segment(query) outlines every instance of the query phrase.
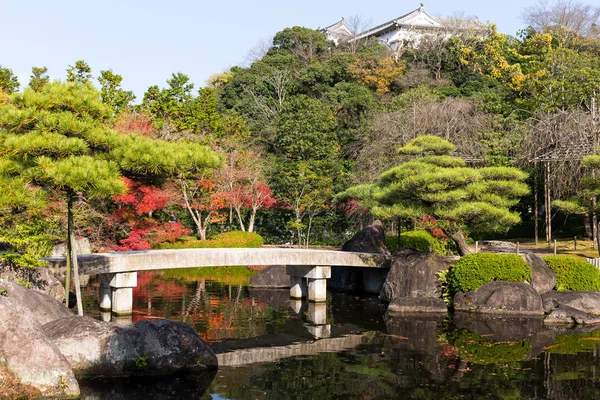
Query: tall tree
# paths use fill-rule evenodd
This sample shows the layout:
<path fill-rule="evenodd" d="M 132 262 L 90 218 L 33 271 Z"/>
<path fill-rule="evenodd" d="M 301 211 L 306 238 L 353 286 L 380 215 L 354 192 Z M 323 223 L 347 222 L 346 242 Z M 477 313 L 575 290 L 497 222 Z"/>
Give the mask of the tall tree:
<path fill-rule="evenodd" d="M 91 67 L 83 60 L 77 60 L 74 65 L 70 65 L 67 69 L 67 82 L 85 83 L 90 82 L 92 78 Z"/>
<path fill-rule="evenodd" d="M 600 7 L 571 0 L 558 0 L 552 3 L 545 1 L 539 1 L 536 5 L 526 8 L 523 14 L 523 20 L 539 32 L 552 31 L 559 34 L 563 28 L 565 34 L 573 36 L 590 37 L 600 38 Z"/>
<path fill-rule="evenodd" d="M 438 137 L 425 135 L 414 139 L 398 150 L 410 160 L 382 173 L 377 183 L 352 187 L 337 196 L 337 200 L 356 199 L 371 210 L 373 214 L 381 218 L 411 218 L 434 217 L 445 234 L 455 241 L 460 255 L 464 255 L 470 252 L 464 236 L 469 233 L 486 233 L 504 231 L 520 221 L 520 215 L 509 210 L 530 190 L 523 182 L 528 175 L 516 168 L 502 167 L 470 168 L 462 159 L 451 156 L 456 147 L 451 143 Z"/>
<path fill-rule="evenodd" d="M 121 88 L 122 76 L 113 72 L 112 70 L 101 71 L 101 74 L 98 80 L 101 86 L 101 95 L 102 101 L 110 107 L 116 116 L 136 98 L 132 91 L 126 91 Z"/>
<path fill-rule="evenodd" d="M 0 146 L 1 162 L 5 167 L 0 171 L 4 177 L 20 179 L 26 190 L 30 189 L 63 194 L 67 203 L 68 227 L 67 231 L 68 265 L 73 267 L 78 301 L 78 313 L 82 313 L 76 253 L 75 255 L 73 205 L 80 198 L 103 198 L 123 193 L 126 188 L 121 176 L 144 176 L 156 179 L 188 170 L 200 169 L 217 165 L 221 162 L 218 156 L 205 147 L 186 143 L 168 143 L 134 135 L 123 135 L 106 127 L 111 113 L 108 107 L 101 101 L 99 92 L 91 86 L 73 82 L 63 83 L 46 84 L 39 93 L 31 89 L 12 95 L 0 109 Z M 67 276 L 67 288 L 71 277 Z"/>
<path fill-rule="evenodd" d="M 5 68 L 0 65 L 0 91 L 10 94 L 18 89 L 20 85 L 16 76 L 14 75 L 12 70 L 8 68 Z"/>
<path fill-rule="evenodd" d="M 48 84 L 50 79 L 47 73 L 49 68 L 45 67 L 32 67 L 32 72 L 30 76 L 29 87 L 38 93 L 46 84 Z"/>

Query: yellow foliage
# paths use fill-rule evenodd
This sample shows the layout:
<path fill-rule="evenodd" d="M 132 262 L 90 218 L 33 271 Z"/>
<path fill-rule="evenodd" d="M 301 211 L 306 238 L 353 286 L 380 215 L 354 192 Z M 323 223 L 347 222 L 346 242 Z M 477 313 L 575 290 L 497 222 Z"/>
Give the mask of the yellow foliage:
<path fill-rule="evenodd" d="M 404 70 L 404 62 L 398 61 L 391 57 L 383 58 L 369 58 L 361 59 L 355 62 L 348 67 L 348 71 L 357 81 L 375 89 L 378 94 L 384 94 L 390 91 L 390 85 L 402 75 Z"/>
<path fill-rule="evenodd" d="M 212 75 L 208 78 L 206 82 L 210 85 L 215 88 L 218 88 L 226 84 L 233 75 L 233 73 L 231 72 L 225 72 L 221 73 L 217 73 Z"/>

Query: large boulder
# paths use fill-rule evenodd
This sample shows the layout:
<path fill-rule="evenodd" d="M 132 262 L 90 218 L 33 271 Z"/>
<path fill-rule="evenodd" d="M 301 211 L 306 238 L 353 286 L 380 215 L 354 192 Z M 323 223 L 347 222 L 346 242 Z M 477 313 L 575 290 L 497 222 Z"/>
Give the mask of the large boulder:
<path fill-rule="evenodd" d="M 600 317 L 594 314 L 583 312 L 574 308 L 561 304 L 555 309 L 551 311 L 544 321 L 545 324 L 567 324 L 571 325 L 576 324 L 585 324 L 587 325 L 600 323 Z"/>
<path fill-rule="evenodd" d="M 402 249 L 395 253 L 392 257 L 390 270 L 388 274 L 380 294 L 381 300 L 392 303 L 396 298 L 404 298 L 408 297 L 417 298 L 441 298 L 442 291 L 440 283 L 438 279 L 438 272 L 449 270 L 449 265 L 442 256 L 436 253 L 425 253 L 410 249 Z"/>
<path fill-rule="evenodd" d="M 250 287 L 263 288 L 290 288 L 290 276 L 286 274 L 286 267 L 281 265 L 272 265 L 259 272 L 259 273 L 251 278 L 249 284 Z"/>
<path fill-rule="evenodd" d="M 89 239 L 85 238 L 76 239 L 75 248 L 77 254 L 88 254 L 92 253 L 91 245 Z M 52 252 L 51 257 L 64 257 L 66 254 L 66 243 L 61 243 L 55 246 L 54 245 Z"/>
<path fill-rule="evenodd" d="M 447 308 L 444 302 L 441 298 L 434 298 L 428 297 L 422 298 L 404 297 L 395 299 L 388 305 L 388 312 L 400 314 L 427 313 L 447 313 Z"/>
<path fill-rule="evenodd" d="M 50 272 L 48 268 L 35 268 L 30 275 L 30 282 L 33 284 L 32 289 L 49 296 L 60 302 L 64 301 L 65 297 L 65 289 L 61 282 Z"/>
<path fill-rule="evenodd" d="M 454 298 L 454 306 L 456 311 L 465 311 L 481 313 L 522 315 L 543 315 L 542 300 L 540 296 L 532 286 L 526 283 L 497 281 L 486 283 L 474 291 L 470 291 L 465 293 L 461 292 L 457 293 Z"/>
<path fill-rule="evenodd" d="M 386 247 L 385 240 L 385 235 L 382 223 L 378 219 L 371 224 L 357 233 L 342 246 L 342 251 L 371 253 L 386 254 L 391 254 L 390 250 Z"/>
<path fill-rule="evenodd" d="M 552 291 L 542 295 L 544 312 L 548 313 L 561 305 L 565 305 L 585 313 L 600 315 L 600 292 L 594 291 Z"/>
<path fill-rule="evenodd" d="M 0 377 L 7 377 L 0 382 L 0 392 L 7 391 L 3 384 L 7 382 L 12 384 L 12 390 L 22 395 L 37 391 L 41 396 L 50 397 L 70 397 L 79 395 L 79 386 L 68 362 L 58 349 L 44 334 L 40 325 L 37 320 L 27 307 L 21 305 L 22 297 L 13 297 L 14 291 L 1 280 L 0 294 Z"/>
<path fill-rule="evenodd" d="M 163 320 L 157 322 L 141 321 L 134 325 L 123 327 L 111 323 L 101 322 L 90 318 L 73 316 L 54 321 L 43 326 L 44 333 L 60 350 L 69 362 L 77 376 L 124 376 L 147 375 L 167 375 L 182 371 L 200 370 L 217 367 L 217 359 L 213 352 L 191 327 L 183 323 Z"/>
<path fill-rule="evenodd" d="M 532 253 L 527 253 L 522 256 L 525 261 L 530 267 L 532 271 L 531 284 L 540 295 L 552 291 L 556 283 L 556 277 L 553 271 L 541 257 Z"/>
<path fill-rule="evenodd" d="M 74 315 L 66 306 L 55 299 L 51 297 L 33 290 L 27 289 L 16 284 L 5 280 L 0 279 L 0 291 L 6 291 L 7 295 L 11 300 L 25 308 L 38 323 L 42 325 L 61 318 Z"/>
<path fill-rule="evenodd" d="M 378 293 L 386 276 L 380 271 L 371 271 L 361 268 L 331 267 L 331 278 L 327 280 L 327 289 L 335 291 L 362 291 L 365 287 L 364 283 L 366 279 L 368 292 Z M 370 225 L 358 232 L 342 246 L 342 251 L 371 253 L 384 254 L 388 255 L 391 254 L 385 243 L 385 233 L 381 221 L 377 220 Z"/>

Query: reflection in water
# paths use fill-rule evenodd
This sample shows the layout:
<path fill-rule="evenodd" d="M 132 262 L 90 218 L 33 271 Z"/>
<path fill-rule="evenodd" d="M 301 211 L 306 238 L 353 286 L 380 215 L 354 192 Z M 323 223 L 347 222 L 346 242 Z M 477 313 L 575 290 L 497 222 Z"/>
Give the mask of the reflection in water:
<path fill-rule="evenodd" d="M 182 320 L 193 326 L 217 353 L 221 367 L 216 376 L 186 377 L 154 382 L 148 387 L 144 380 L 86 381 L 82 382 L 83 398 L 129 398 L 274 399 L 452 399 L 492 398 L 499 399 L 600 399 L 600 373 L 597 369 L 600 331 L 593 327 L 569 328 L 545 327 L 539 318 L 491 318 L 458 313 L 452 317 L 422 315 L 384 316 L 384 308 L 376 297 L 359 297 L 337 294 L 321 304 L 291 301 L 287 290 L 249 290 L 245 285 L 222 283 L 201 279 L 164 278 L 158 271 L 139 275 L 140 285 L 134 293 L 134 320 L 165 318 Z M 88 314 L 98 317 L 96 287 L 93 282 L 86 290 Z"/>

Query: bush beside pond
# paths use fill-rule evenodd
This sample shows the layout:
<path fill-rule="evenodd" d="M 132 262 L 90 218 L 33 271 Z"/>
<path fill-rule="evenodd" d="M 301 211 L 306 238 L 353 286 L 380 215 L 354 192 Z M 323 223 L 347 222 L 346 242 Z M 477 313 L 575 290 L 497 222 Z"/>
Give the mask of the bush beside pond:
<path fill-rule="evenodd" d="M 201 240 L 191 237 L 185 237 L 173 243 L 164 243 L 157 247 L 160 249 L 179 249 L 202 248 L 257 248 L 264 244 L 263 238 L 258 234 L 250 232 L 234 231 L 220 233 L 209 240 Z"/>
<path fill-rule="evenodd" d="M 497 254 L 478 253 L 467 255 L 461 258 L 454 267 L 448 274 L 448 280 L 453 292 L 461 291 L 465 292 L 474 290 L 486 283 L 492 281 L 499 281 L 518 282 L 531 281 L 531 269 L 521 256 L 512 254 Z"/>
<path fill-rule="evenodd" d="M 416 231 L 403 232 L 400 236 L 400 246 L 398 246 L 398 236 L 386 236 L 386 245 L 391 252 L 394 253 L 400 248 L 409 248 L 421 251 L 432 251 L 444 256 L 448 253 L 447 244 L 443 241 L 436 238 L 429 232 L 425 230 L 418 230 Z"/>
<path fill-rule="evenodd" d="M 556 290 L 561 291 L 565 291 L 569 290 L 576 291 L 588 291 L 592 290 L 596 291 L 600 291 L 600 273 L 596 267 L 584 260 L 573 256 L 557 255 L 555 256 L 548 256 L 543 258 L 556 275 Z"/>

